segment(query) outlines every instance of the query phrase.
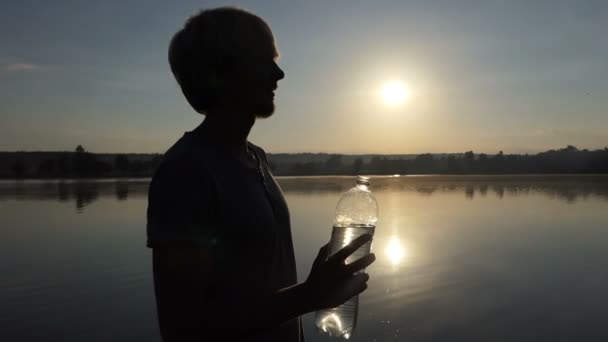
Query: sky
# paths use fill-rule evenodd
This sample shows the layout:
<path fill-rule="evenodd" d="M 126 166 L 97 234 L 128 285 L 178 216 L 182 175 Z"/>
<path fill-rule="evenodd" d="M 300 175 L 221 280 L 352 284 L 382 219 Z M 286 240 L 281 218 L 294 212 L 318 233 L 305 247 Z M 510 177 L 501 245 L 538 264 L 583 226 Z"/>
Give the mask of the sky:
<path fill-rule="evenodd" d="M 166 59 L 170 37 L 199 9 L 226 5 L 239 6 L 262 16 L 272 28 L 281 54 L 279 65 L 287 73 L 276 94 L 276 112 L 271 118 L 257 121 L 249 139 L 270 152 L 380 153 L 384 154 L 433 152 L 531 153 L 573 145 L 591 149 L 608 147 L 608 1 L 345 1 L 175 1 L 31 1 L 2 1 L 0 12 L 0 151 L 74 150 L 78 144 L 93 152 L 165 152 L 185 131 L 190 131 L 205 118 L 190 108 L 172 76 Z M 378 94 L 384 83 L 397 79 L 404 84 L 412 95 L 400 106 L 386 106 Z"/>

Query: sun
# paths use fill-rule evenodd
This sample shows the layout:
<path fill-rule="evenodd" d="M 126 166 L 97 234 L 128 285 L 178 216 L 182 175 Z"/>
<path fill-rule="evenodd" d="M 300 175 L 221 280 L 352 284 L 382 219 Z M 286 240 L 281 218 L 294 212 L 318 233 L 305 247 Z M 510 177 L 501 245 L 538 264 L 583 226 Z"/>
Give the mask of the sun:
<path fill-rule="evenodd" d="M 384 104 L 390 107 L 395 107 L 400 105 L 406 102 L 410 97 L 411 93 L 407 85 L 400 81 L 394 81 L 387 82 L 381 87 L 380 95 Z"/>

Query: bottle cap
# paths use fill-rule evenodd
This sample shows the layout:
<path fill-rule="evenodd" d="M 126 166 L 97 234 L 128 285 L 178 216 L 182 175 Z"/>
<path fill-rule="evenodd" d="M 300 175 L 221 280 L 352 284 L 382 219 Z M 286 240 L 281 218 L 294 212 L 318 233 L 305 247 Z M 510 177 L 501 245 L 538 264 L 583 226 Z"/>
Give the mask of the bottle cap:
<path fill-rule="evenodd" d="M 370 184 L 369 180 L 370 178 L 366 176 L 358 176 L 357 179 L 356 184 L 359 185 L 369 186 Z"/>

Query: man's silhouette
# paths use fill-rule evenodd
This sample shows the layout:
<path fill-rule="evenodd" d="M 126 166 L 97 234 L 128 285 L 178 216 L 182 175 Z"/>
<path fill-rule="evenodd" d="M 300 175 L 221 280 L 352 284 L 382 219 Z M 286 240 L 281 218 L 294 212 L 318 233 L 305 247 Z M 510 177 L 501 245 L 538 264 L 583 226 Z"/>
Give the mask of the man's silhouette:
<path fill-rule="evenodd" d="M 206 117 L 199 126 L 183 135 L 166 153 L 152 180 L 149 192 L 147 245 L 153 249 L 153 269 L 158 314 L 162 337 L 166 341 L 303 341 L 299 315 L 323 308 L 335 307 L 365 289 L 368 275 L 356 272 L 375 261 L 372 254 L 346 266 L 344 259 L 372 237 L 365 234 L 339 252 L 327 258 L 327 246 L 321 248 L 307 280 L 298 284 L 288 209 L 280 188 L 272 176 L 263 150 L 246 139 L 256 119 L 270 117 L 274 110 L 274 92 L 285 73 L 275 63 L 278 54 L 270 28 L 261 18 L 243 10 L 232 8 L 218 8 L 202 11 L 188 20 L 172 39 L 169 50 L 171 69 L 190 105 Z"/>

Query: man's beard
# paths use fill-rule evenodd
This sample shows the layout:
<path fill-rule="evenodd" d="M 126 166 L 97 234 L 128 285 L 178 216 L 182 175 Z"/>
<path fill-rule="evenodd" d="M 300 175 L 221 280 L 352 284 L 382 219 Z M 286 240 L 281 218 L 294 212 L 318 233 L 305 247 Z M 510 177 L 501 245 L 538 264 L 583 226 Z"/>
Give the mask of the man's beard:
<path fill-rule="evenodd" d="M 274 101 L 271 101 L 267 103 L 262 103 L 258 105 L 254 112 L 256 118 L 264 119 L 269 117 L 272 116 L 275 110 L 275 106 Z"/>

